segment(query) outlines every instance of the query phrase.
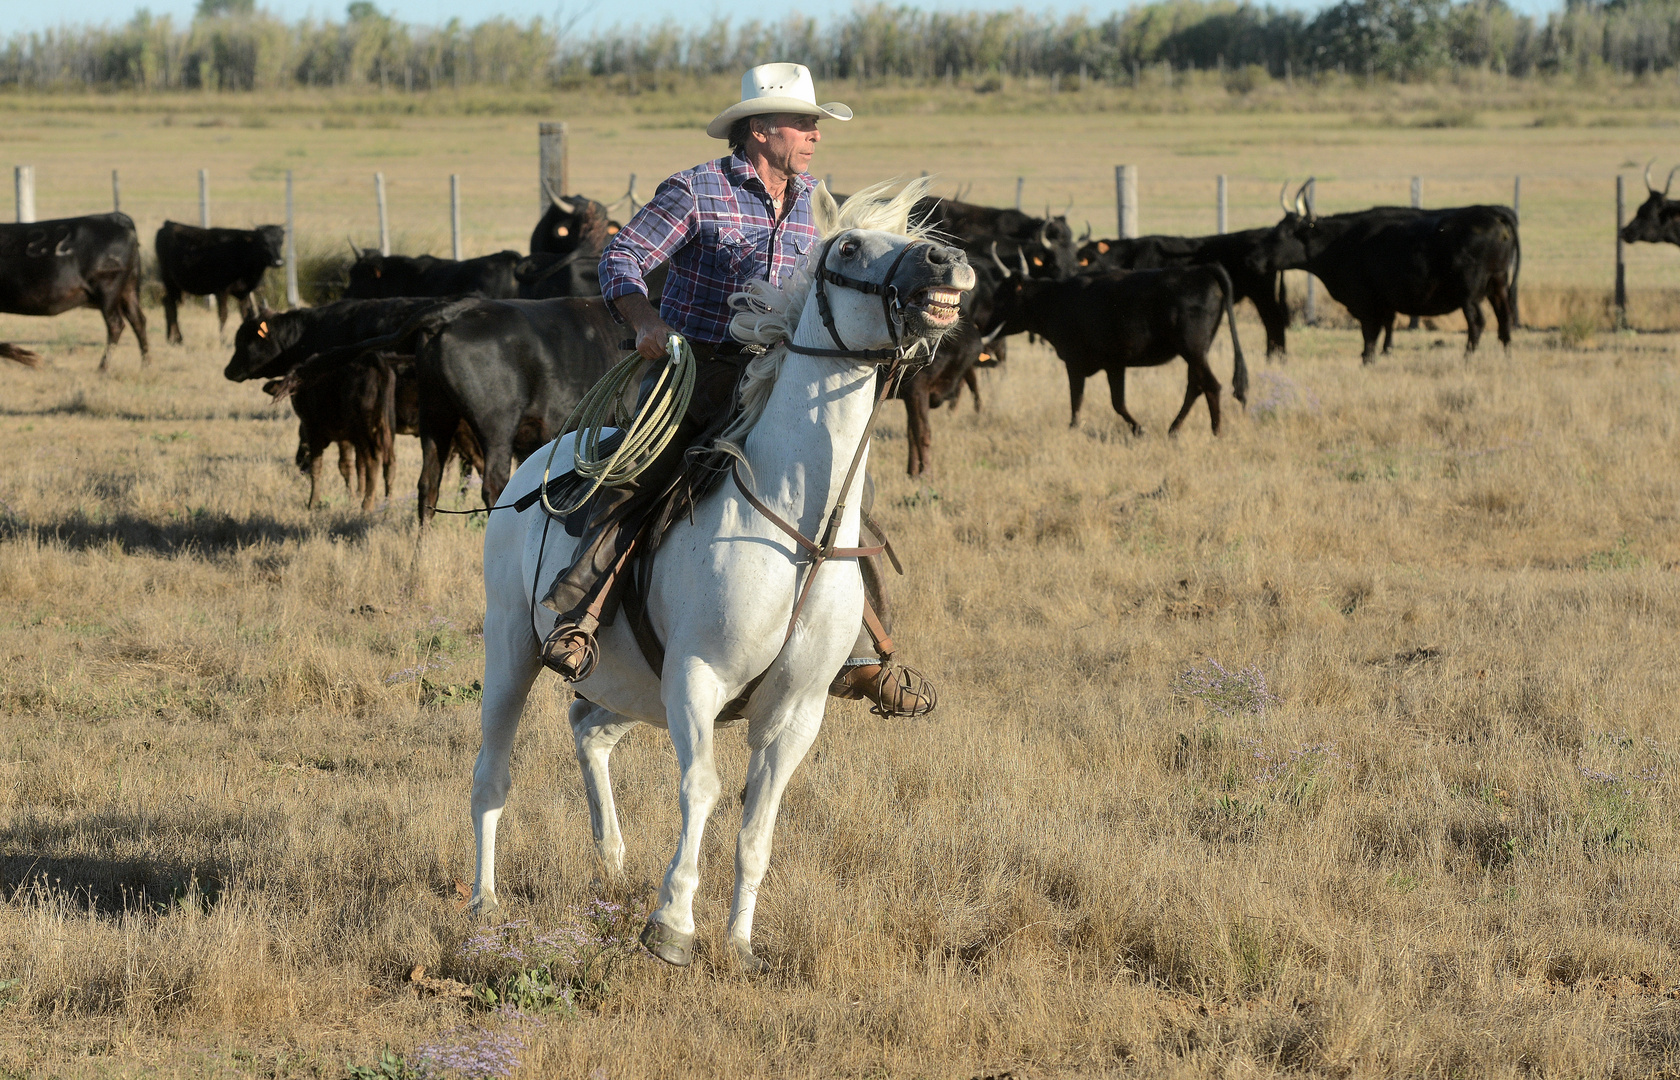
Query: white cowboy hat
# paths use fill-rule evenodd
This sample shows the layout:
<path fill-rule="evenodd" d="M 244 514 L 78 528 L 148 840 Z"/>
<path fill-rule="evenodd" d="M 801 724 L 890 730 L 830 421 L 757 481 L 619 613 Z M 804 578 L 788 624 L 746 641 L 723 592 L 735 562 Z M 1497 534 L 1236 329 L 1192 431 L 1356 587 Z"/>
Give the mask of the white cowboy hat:
<path fill-rule="evenodd" d="M 706 127 L 706 133 L 713 138 L 726 139 L 734 122 L 748 116 L 782 113 L 810 115 L 841 121 L 851 120 L 853 113 L 849 106 L 836 102 L 817 105 L 811 73 L 805 66 L 791 63 L 771 63 L 752 68 L 744 76 L 742 82 L 742 101 L 724 110 Z"/>

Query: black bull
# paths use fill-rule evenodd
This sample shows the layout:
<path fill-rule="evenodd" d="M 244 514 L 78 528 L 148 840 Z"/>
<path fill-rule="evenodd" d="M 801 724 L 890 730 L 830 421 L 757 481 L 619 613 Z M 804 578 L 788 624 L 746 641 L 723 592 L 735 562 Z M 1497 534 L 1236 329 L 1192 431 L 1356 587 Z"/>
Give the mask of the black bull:
<path fill-rule="evenodd" d="M 1389 349 L 1396 315 L 1438 316 L 1462 311 L 1468 327 L 1467 351 L 1475 351 L 1486 322 L 1479 305 L 1485 299 L 1495 312 L 1501 344 L 1510 345 L 1512 319 L 1510 299 L 1520 268 L 1520 245 L 1516 212 L 1502 206 L 1473 206 L 1433 210 L 1386 207 L 1321 217 L 1308 213 L 1290 212 L 1251 253 L 1249 267 L 1260 274 L 1300 268 L 1314 274 L 1361 325 L 1364 342 L 1362 361 L 1374 362 L 1379 335 Z"/>
<path fill-rule="evenodd" d="M 270 224 L 251 230 L 219 228 L 206 229 L 166 220 L 155 236 L 159 276 L 163 284 L 167 341 L 180 344 L 183 340 L 178 321 L 178 306 L 184 294 L 216 296 L 219 332 L 226 325 L 228 296 L 237 300 L 242 317 L 247 319 L 257 312 L 250 295 L 259 287 L 268 268 L 283 266 L 284 227 Z"/>
<path fill-rule="evenodd" d="M 1082 267 L 1116 270 L 1148 269 L 1218 263 L 1227 271 L 1235 291 L 1234 301 L 1249 300 L 1253 303 L 1266 332 L 1268 356 L 1286 352 L 1286 333 L 1290 318 L 1282 274 L 1254 270 L 1248 263 L 1249 256 L 1272 230 L 1268 228 L 1199 237 L 1157 236 L 1089 242 L 1079 249 L 1078 260 Z"/>
<path fill-rule="evenodd" d="M 1663 190 L 1657 190 L 1651 182 L 1651 164 L 1647 163 L 1644 180 L 1649 196 L 1638 208 L 1633 217 L 1619 232 L 1623 242 L 1643 242 L 1680 244 L 1680 201 L 1670 199 L 1668 195 L 1675 173 L 1680 170 L 1680 165 L 1670 170 Z"/>
<path fill-rule="evenodd" d="M 511 250 L 460 261 L 429 256 L 383 256 L 376 248 L 357 251 L 357 258 L 349 270 L 345 297 L 353 299 L 379 299 L 405 297 L 449 297 L 470 296 L 507 299 L 519 295 L 515 269 L 523 257 Z"/>
<path fill-rule="evenodd" d="M 1071 424 L 1077 425 L 1086 379 L 1100 371 L 1107 372 L 1113 406 L 1136 435 L 1142 430 L 1126 409 L 1124 385 L 1125 368 L 1155 366 L 1183 356 L 1189 367 L 1184 403 L 1168 432 L 1176 432 L 1198 397 L 1206 396 L 1213 433 L 1220 432 L 1220 386 L 1206 359 L 1223 317 L 1228 323 L 1233 349 L 1232 391 L 1238 401 L 1246 401 L 1248 376 L 1232 312 L 1232 286 L 1224 269 L 1216 265 L 1204 266 L 1087 274 L 1056 282 L 1014 276 L 998 287 L 993 298 L 993 316 L 1007 333 L 1034 332 L 1049 341 L 1066 367 L 1071 399 Z"/>
<path fill-rule="evenodd" d="M 142 366 L 150 362 L 145 319 L 140 304 L 141 249 L 135 226 L 127 214 L 113 213 L 24 224 L 0 224 L 0 312 L 49 317 L 83 305 L 100 309 L 106 325 L 107 340 L 98 370 L 107 371 L 110 353 L 121 336 L 125 319 L 133 328 L 141 353 Z M 6 345 L 0 354 L 26 362 L 31 353 Z"/>

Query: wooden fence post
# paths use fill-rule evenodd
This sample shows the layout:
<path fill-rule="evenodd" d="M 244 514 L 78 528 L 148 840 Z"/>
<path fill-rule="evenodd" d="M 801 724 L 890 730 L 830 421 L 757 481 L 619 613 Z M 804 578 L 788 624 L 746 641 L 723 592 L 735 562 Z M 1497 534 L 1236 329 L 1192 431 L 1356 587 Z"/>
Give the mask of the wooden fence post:
<path fill-rule="evenodd" d="M 1625 328 L 1627 324 L 1627 305 L 1624 244 L 1621 233 L 1625 215 L 1625 178 L 1619 173 L 1616 178 L 1616 234 L 1614 304 L 1617 310 L 1617 329 Z"/>
<path fill-rule="evenodd" d="M 1017 212 L 1022 211 L 1023 207 L 1023 200 L 1024 178 L 1018 176 L 1017 180 L 1015 196 L 1015 208 Z"/>
<path fill-rule="evenodd" d="M 539 217 L 546 212 L 550 204 L 549 187 L 557 195 L 570 197 L 567 125 L 563 122 L 539 122 Z"/>
<path fill-rule="evenodd" d="M 382 256 L 390 256 L 390 239 L 388 223 L 387 202 L 385 179 L 382 172 L 375 172 L 375 182 L 379 229 L 379 246 Z"/>
<path fill-rule="evenodd" d="M 460 218 L 459 179 L 458 174 L 450 174 L 450 206 L 452 241 L 452 258 L 458 262 L 463 258 Z"/>
<path fill-rule="evenodd" d="M 1306 287 L 1304 309 L 1304 322 L 1310 326 L 1316 324 L 1316 280 L 1308 271 Z M 1309 218 L 1316 215 L 1316 179 L 1309 179 L 1306 184 L 1305 203 Z"/>
<path fill-rule="evenodd" d="M 111 174 L 113 206 L 113 212 L 117 213 L 121 213 L 120 188 L 119 171 L 114 168 Z"/>
<path fill-rule="evenodd" d="M 293 171 L 288 169 L 285 178 L 285 229 L 286 299 L 288 307 L 295 309 L 301 305 L 298 283 L 296 245 L 294 218 Z"/>
<path fill-rule="evenodd" d="M 1518 285 L 1513 281 L 1509 295 L 1509 303 L 1513 328 L 1520 326 L 1520 317 L 1518 297 Z M 1514 179 L 1512 209 L 1518 220 L 1519 236 L 1520 232 L 1521 197 L 1522 179 L 1518 174 Z"/>
<path fill-rule="evenodd" d="M 1138 234 L 1137 167 L 1130 165 L 1117 165 L 1115 171 L 1117 214 L 1120 238 L 1125 239 L 1136 238 Z"/>
<path fill-rule="evenodd" d="M 1222 235 L 1228 232 L 1228 192 L 1227 175 L 1219 174 L 1217 180 L 1217 233 Z"/>
<path fill-rule="evenodd" d="M 17 165 L 14 170 L 14 181 L 16 200 L 16 215 L 18 223 L 31 223 L 36 220 L 35 201 L 34 170 L 32 165 Z"/>

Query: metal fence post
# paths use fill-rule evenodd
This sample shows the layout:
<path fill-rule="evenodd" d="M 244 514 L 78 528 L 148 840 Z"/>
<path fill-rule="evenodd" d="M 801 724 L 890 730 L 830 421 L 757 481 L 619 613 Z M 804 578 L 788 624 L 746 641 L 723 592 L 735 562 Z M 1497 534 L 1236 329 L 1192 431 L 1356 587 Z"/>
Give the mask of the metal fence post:
<path fill-rule="evenodd" d="M 285 209 L 286 221 L 285 228 L 286 300 L 289 308 L 297 308 L 301 305 L 298 283 L 296 244 L 294 217 L 293 176 L 292 170 L 287 170 L 285 180 Z"/>
<path fill-rule="evenodd" d="M 1624 245 L 1621 232 L 1625 216 L 1625 178 L 1619 173 L 1616 178 L 1616 234 L 1614 303 L 1617 310 L 1617 326 L 1624 329 L 1627 325 L 1627 304 Z"/>
<path fill-rule="evenodd" d="M 1117 211 L 1120 238 L 1125 239 L 1137 238 L 1138 232 L 1137 169 L 1131 165 L 1118 165 L 1115 170 Z"/>
<path fill-rule="evenodd" d="M 1024 177 L 1018 176 L 1017 180 L 1015 196 L 1015 208 L 1017 212 L 1022 211 L 1023 201 Z"/>
<path fill-rule="evenodd" d="M 36 220 L 34 174 L 33 165 L 17 165 L 14 170 L 14 181 L 16 201 L 16 215 L 18 223 L 31 223 Z"/>
<path fill-rule="evenodd" d="M 389 232 L 385 180 L 382 172 L 375 172 L 375 182 L 379 229 L 379 246 L 382 256 L 390 256 L 390 236 Z"/>
<path fill-rule="evenodd" d="M 539 122 L 539 217 L 547 211 L 550 205 L 549 188 L 557 195 L 568 197 L 571 193 L 568 170 L 567 124 L 563 122 Z"/>
<path fill-rule="evenodd" d="M 1217 180 L 1217 233 L 1222 235 L 1228 232 L 1228 194 L 1227 175 L 1219 174 Z"/>
<path fill-rule="evenodd" d="M 1308 326 L 1316 324 L 1316 280 L 1308 271 L 1304 307 L 1304 321 Z M 1316 216 L 1316 179 L 1309 179 L 1306 184 L 1305 203 L 1309 218 Z"/>
<path fill-rule="evenodd" d="M 463 259 L 460 216 L 459 179 L 458 174 L 450 174 L 450 205 L 452 240 L 452 258 L 457 261 Z"/>
<path fill-rule="evenodd" d="M 1517 283 L 1513 281 L 1509 294 L 1509 305 L 1513 329 L 1520 325 L 1520 315 Z M 1517 218 L 1520 237 L 1521 194 L 1522 184 L 1521 175 L 1514 177 L 1512 209 Z"/>

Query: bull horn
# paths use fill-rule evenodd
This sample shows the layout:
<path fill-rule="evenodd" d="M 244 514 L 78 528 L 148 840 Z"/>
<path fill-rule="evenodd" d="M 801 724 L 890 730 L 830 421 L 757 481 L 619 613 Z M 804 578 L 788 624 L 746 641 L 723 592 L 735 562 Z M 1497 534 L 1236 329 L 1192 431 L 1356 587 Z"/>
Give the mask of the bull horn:
<path fill-rule="evenodd" d="M 1655 189 L 1651 179 L 1651 168 L 1655 160 L 1653 157 L 1644 168 L 1643 175 L 1643 180 L 1648 190 L 1648 193 L 1655 193 Z"/>
<path fill-rule="evenodd" d="M 1079 240 L 1080 245 L 1087 243 L 1091 240 L 1093 233 L 1093 228 L 1087 220 L 1084 231 Z"/>
<path fill-rule="evenodd" d="M 1018 248 L 1017 255 L 1020 266 L 1020 273 L 1023 278 L 1027 278 L 1031 276 L 1031 272 L 1024 254 L 1024 251 Z"/>
<path fill-rule="evenodd" d="M 1048 220 L 1042 223 L 1039 231 L 1038 240 L 1039 245 L 1047 249 L 1052 246 L 1049 239 L 1048 228 Z"/>
<path fill-rule="evenodd" d="M 1677 166 L 1671 170 L 1665 182 L 1665 186 L 1662 193 L 1666 197 L 1672 184 L 1675 173 L 1680 170 L 1680 165 Z"/>
<path fill-rule="evenodd" d="M 1007 278 L 1012 273 L 1005 263 L 1002 261 L 997 252 L 997 243 L 995 240 L 991 242 L 990 253 L 992 259 L 999 269 L 1002 274 Z"/>
<path fill-rule="evenodd" d="M 562 196 L 556 193 L 549 178 L 543 177 L 542 184 L 545 192 L 548 196 L 552 203 L 569 212 L 569 201 Z"/>
<path fill-rule="evenodd" d="M 1280 189 L 1279 198 L 1280 207 L 1285 214 L 1291 213 L 1291 208 L 1286 200 L 1289 181 L 1287 178 Z"/>
<path fill-rule="evenodd" d="M 353 255 L 353 259 L 358 260 L 362 259 L 363 255 L 361 251 L 354 242 L 354 240 L 347 235 L 347 242 Z"/>

